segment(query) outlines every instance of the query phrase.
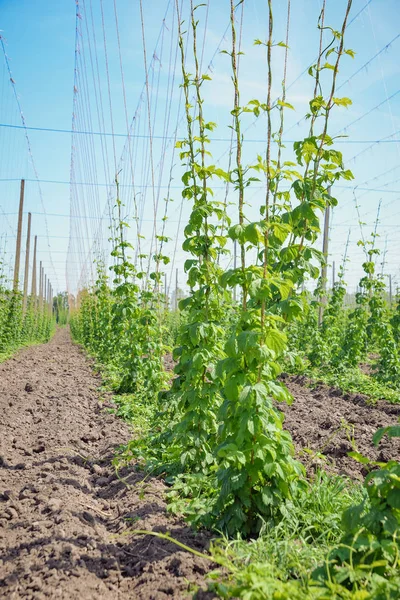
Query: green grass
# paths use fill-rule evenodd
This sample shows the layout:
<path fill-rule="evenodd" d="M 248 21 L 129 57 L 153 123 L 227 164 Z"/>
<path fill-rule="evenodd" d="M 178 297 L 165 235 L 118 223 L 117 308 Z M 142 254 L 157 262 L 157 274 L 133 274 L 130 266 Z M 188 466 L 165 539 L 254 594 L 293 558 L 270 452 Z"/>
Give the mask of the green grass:
<path fill-rule="evenodd" d="M 281 519 L 276 523 L 265 523 L 258 537 L 248 540 L 238 537 L 232 540 L 222 536 L 215 540 L 211 547 L 211 556 L 222 567 L 215 570 L 209 575 L 210 587 L 219 598 L 242 598 L 246 600 L 267 600 L 271 599 L 304 600 L 318 597 L 314 582 L 310 580 L 311 573 L 318 566 L 333 546 L 339 542 L 342 534 L 341 520 L 343 511 L 351 505 L 360 502 L 365 494 L 362 486 L 340 477 L 331 477 L 320 471 L 299 495 L 283 507 Z"/>
<path fill-rule="evenodd" d="M 48 342 L 53 336 L 56 330 L 55 326 L 51 331 L 49 339 L 33 340 L 23 342 L 14 345 L 8 348 L 6 352 L 0 352 L 0 364 L 11 358 L 17 354 L 22 349 L 34 346 L 38 346 Z"/>
<path fill-rule="evenodd" d="M 355 367 L 341 372 L 334 371 L 326 372 L 319 370 L 314 370 L 310 371 L 310 375 L 313 380 L 320 380 L 328 385 L 337 387 L 346 393 L 363 394 L 373 401 L 382 400 L 386 400 L 392 403 L 400 403 L 400 391 L 397 391 L 381 383 L 371 376 L 361 372 L 359 368 Z"/>
<path fill-rule="evenodd" d="M 149 431 L 154 420 L 155 408 L 155 403 L 149 403 L 147 399 L 140 398 L 140 396 L 129 394 L 113 395 L 113 402 L 116 406 L 114 413 L 119 417 L 122 418 L 134 427 L 134 431 L 135 437 L 146 435 Z"/>

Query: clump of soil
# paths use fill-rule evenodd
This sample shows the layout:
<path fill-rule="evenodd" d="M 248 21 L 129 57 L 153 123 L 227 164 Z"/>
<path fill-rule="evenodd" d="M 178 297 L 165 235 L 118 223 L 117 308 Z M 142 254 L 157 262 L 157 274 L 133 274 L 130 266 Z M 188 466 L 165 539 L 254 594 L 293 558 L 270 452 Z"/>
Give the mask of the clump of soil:
<path fill-rule="evenodd" d="M 182 550 L 173 543 L 148 536 L 135 535 L 130 532 L 136 528 L 170 533 L 174 538 L 200 551 L 207 551 L 209 536 L 203 533 L 195 534 L 183 521 L 168 514 L 164 497 L 165 485 L 156 479 L 143 481 L 143 475 L 133 469 L 122 471 L 118 479 L 111 464 L 114 449 L 132 436 L 128 426 L 108 412 L 109 400 L 101 403 L 97 389 L 100 383 L 83 353 L 71 340 L 66 329 L 58 331 L 48 344 L 25 349 L 16 357 L 0 365 L 0 598 L 42 600 L 49 598 L 95 600 L 190 598 L 196 586 L 204 586 L 205 573 L 214 567 L 211 563 Z M 204 593 L 203 598 L 214 596 Z"/>

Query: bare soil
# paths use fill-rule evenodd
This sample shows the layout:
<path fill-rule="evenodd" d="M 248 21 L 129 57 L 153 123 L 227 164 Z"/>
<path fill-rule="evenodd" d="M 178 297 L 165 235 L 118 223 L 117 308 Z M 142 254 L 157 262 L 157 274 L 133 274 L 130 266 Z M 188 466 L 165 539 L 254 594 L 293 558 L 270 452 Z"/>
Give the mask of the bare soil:
<path fill-rule="evenodd" d="M 345 394 L 339 389 L 320 384 L 312 388 L 304 376 L 284 377 L 284 382 L 295 400 L 291 406 L 281 404 L 277 405 L 285 415 L 284 425 L 291 433 L 299 457 L 308 468 L 309 472 L 323 466 L 327 471 L 356 479 L 363 479 L 369 468 L 349 457 L 347 453 L 356 450 L 373 461 L 386 462 L 391 459 L 400 460 L 400 440 L 383 438 L 378 447 L 373 446 L 372 438 L 377 429 L 398 423 L 400 415 L 400 404 L 393 404 L 383 401 L 372 404 L 365 396 L 354 394 Z"/>
<path fill-rule="evenodd" d="M 134 534 L 136 528 L 169 533 L 176 539 L 197 550 L 206 552 L 211 538 L 207 533 L 195 533 L 181 520 L 167 513 L 164 495 L 166 488 L 161 480 L 145 478 L 133 468 L 120 472 L 123 482 L 116 475 L 111 463 L 115 448 L 131 438 L 130 428 L 109 411 L 111 399 L 99 393 L 100 380 L 82 350 L 71 342 L 68 330 L 58 330 L 49 344 L 27 348 L 0 366 L 0 598 L 40 600 L 48 599 L 161 600 L 165 598 L 190 599 L 195 588 L 205 589 L 205 575 L 214 566 L 209 562 L 181 550 L 173 543 L 153 537 Z M 400 413 L 400 406 L 383 402 L 371 407 L 364 397 L 347 395 L 322 385 L 310 390 L 303 378 L 286 377 L 285 381 L 296 400 L 292 406 L 280 405 L 286 416 L 285 425 L 291 432 L 299 455 L 310 471 L 323 464 L 329 471 L 357 478 L 364 476 L 365 468 L 346 455 L 355 442 L 359 451 L 375 460 L 400 459 L 399 442 L 384 440 L 377 450 L 372 443 L 372 435 L 378 427 L 396 423 Z M 200 590 L 198 599 L 213 598 L 212 594 Z"/>
<path fill-rule="evenodd" d="M 174 538 L 200 551 L 207 550 L 209 538 L 206 534 L 195 534 L 184 522 L 166 513 L 163 482 L 153 479 L 142 483 L 143 475 L 132 469 L 121 473 L 127 483 L 118 480 L 111 464 L 114 449 L 131 437 L 128 426 L 108 412 L 97 390 L 101 383 L 81 349 L 72 343 L 68 330 L 59 330 L 49 344 L 27 348 L 0 366 L 0 598 L 41 600 L 46 599 L 95 600 L 190 598 L 196 585 L 204 585 L 204 574 L 213 567 L 209 562 L 179 549 L 175 544 L 152 537 L 128 533 L 134 528 L 170 533 Z M 213 596 L 201 594 L 202 599 Z"/>

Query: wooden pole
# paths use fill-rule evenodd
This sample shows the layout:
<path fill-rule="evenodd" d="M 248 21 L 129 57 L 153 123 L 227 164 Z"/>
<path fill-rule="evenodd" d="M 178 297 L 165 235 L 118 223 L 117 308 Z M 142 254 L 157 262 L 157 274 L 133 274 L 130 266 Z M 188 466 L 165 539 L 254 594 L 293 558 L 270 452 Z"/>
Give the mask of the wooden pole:
<path fill-rule="evenodd" d="M 45 273 L 44 278 L 43 296 L 43 302 L 45 306 L 47 302 L 47 276 Z"/>
<path fill-rule="evenodd" d="M 31 226 L 31 214 L 29 211 L 28 216 L 27 238 L 26 242 L 25 265 L 24 277 L 23 298 L 23 312 L 25 312 L 27 307 L 28 288 L 29 272 L 29 264 L 30 248 Z"/>
<path fill-rule="evenodd" d="M 35 235 L 34 240 L 33 262 L 32 273 L 32 279 L 31 294 L 34 301 L 36 300 L 37 292 L 37 288 L 36 290 L 37 285 L 36 280 L 37 275 L 36 270 L 37 248 L 37 235 Z"/>
<path fill-rule="evenodd" d="M 39 306 L 39 310 L 41 309 L 43 300 L 43 272 L 42 261 L 40 261 L 39 268 L 39 294 L 38 292 L 39 300 L 38 304 Z"/>
<path fill-rule="evenodd" d="M 389 306 L 392 307 L 392 276 L 390 273 L 389 278 Z"/>
<path fill-rule="evenodd" d="M 329 230 L 330 206 L 328 203 L 325 208 L 324 223 L 323 248 L 323 253 L 325 260 L 324 264 L 321 270 L 321 286 L 322 294 L 320 300 L 319 314 L 318 321 L 319 325 L 323 324 L 322 323 L 324 305 L 326 304 L 326 288 L 327 270 L 328 252 Z M 329 187 L 328 190 L 329 196 L 331 193 L 331 187 Z"/>
<path fill-rule="evenodd" d="M 332 266 L 332 288 L 334 288 L 336 279 L 335 278 L 336 275 L 335 270 L 335 261 L 333 261 Z"/>
<path fill-rule="evenodd" d="M 13 286 L 13 290 L 16 291 L 18 290 L 19 275 L 20 264 L 21 244 L 22 232 L 23 212 L 25 181 L 24 179 L 21 179 L 20 192 L 20 197 L 18 219 L 15 260 L 14 273 Z"/>

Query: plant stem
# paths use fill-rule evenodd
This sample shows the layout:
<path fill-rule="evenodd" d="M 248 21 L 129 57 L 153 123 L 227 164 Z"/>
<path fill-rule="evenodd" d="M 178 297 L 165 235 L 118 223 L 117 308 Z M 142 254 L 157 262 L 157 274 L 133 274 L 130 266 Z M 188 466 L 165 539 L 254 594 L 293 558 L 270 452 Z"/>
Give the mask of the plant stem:
<path fill-rule="evenodd" d="M 234 87 L 234 108 L 232 112 L 234 123 L 234 130 L 236 134 L 236 158 L 237 180 L 237 187 L 239 194 L 239 202 L 238 206 L 239 220 L 239 225 L 242 227 L 244 223 L 244 186 L 242 160 L 242 140 L 240 116 L 240 94 L 238 78 L 236 39 L 235 18 L 235 8 L 234 1 L 231 0 L 231 11 L 230 15 L 232 38 L 232 51 L 231 56 L 232 76 Z M 245 312 L 247 309 L 247 287 L 245 274 L 246 268 L 246 264 L 245 243 L 240 243 L 241 264 L 242 276 L 242 307 Z"/>

